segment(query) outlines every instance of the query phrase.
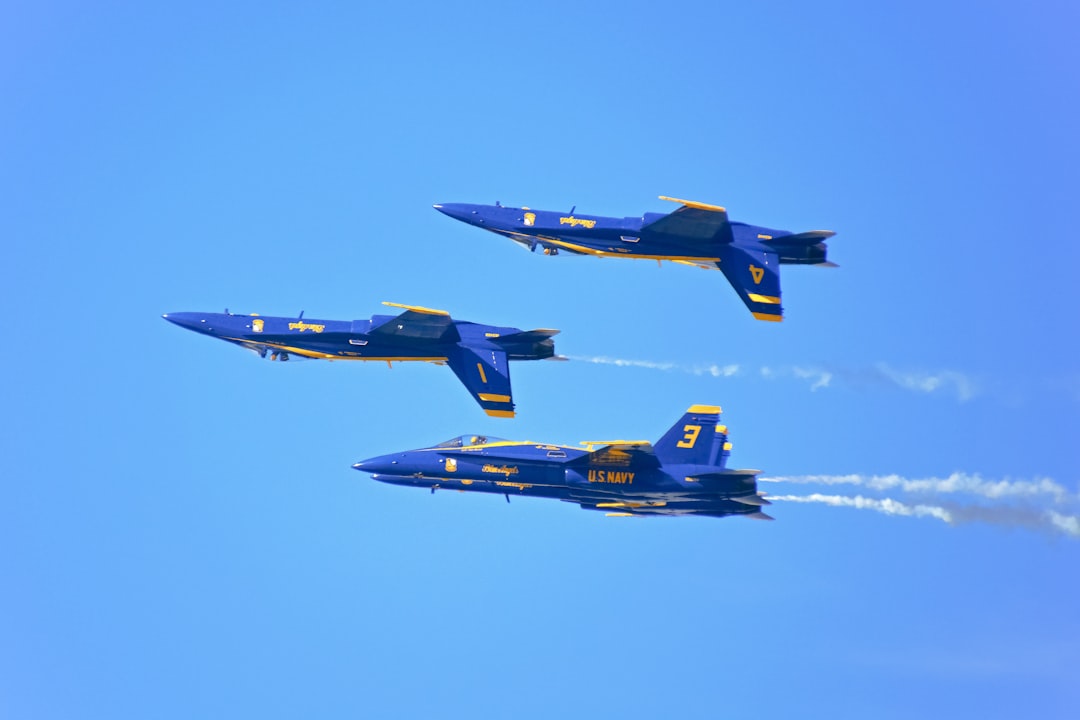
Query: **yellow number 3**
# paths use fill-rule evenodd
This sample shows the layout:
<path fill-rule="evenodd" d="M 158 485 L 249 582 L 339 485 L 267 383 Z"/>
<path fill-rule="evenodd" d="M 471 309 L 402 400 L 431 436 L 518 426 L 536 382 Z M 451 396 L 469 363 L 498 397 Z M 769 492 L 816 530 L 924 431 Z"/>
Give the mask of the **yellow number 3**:
<path fill-rule="evenodd" d="M 685 425 L 684 428 L 685 434 L 683 439 L 677 443 L 677 448 L 693 448 L 701 430 L 701 426 L 695 425 Z"/>

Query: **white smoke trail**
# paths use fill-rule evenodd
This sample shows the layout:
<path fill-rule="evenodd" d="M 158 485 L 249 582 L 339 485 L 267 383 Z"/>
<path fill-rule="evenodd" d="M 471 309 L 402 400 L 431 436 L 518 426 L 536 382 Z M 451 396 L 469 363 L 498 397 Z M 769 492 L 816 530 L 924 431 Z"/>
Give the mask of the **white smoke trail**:
<path fill-rule="evenodd" d="M 611 366 L 640 368 L 667 371 L 676 371 L 700 376 L 705 375 L 710 375 L 714 377 L 730 377 L 740 373 L 740 366 L 736 364 L 721 365 L 717 364 L 701 365 L 686 365 L 673 362 L 659 362 L 610 357 L 606 356 L 567 356 L 570 360 Z"/>
<path fill-rule="evenodd" d="M 1060 503 L 1077 497 L 1051 478 L 1042 477 L 1031 480 L 987 480 L 976 474 L 954 473 L 944 478 L 905 478 L 898 475 L 819 475 L 763 477 L 759 481 L 796 484 L 851 485 L 882 491 L 898 489 L 904 492 L 927 495 L 940 494 L 968 494 L 992 500 L 1016 498 L 1037 498 L 1045 495 Z"/>
<path fill-rule="evenodd" d="M 895 499 L 813 493 L 806 495 L 768 495 L 770 500 L 803 503 L 816 503 L 839 507 L 873 510 L 884 514 L 936 518 L 951 525 L 977 522 L 1055 532 L 1080 539 L 1080 516 L 1060 511 L 1075 509 L 1080 496 L 1071 493 L 1060 484 L 1049 478 L 1038 478 L 1034 480 L 986 480 L 977 475 L 955 473 L 947 478 L 930 478 L 910 479 L 899 476 L 826 475 L 758 478 L 761 482 L 774 483 L 836 485 L 849 485 L 875 491 L 892 490 L 923 496 L 973 496 L 985 502 L 966 503 L 958 502 L 917 503 L 903 502 Z M 1059 509 L 1045 509 L 1018 503 L 1041 502 L 1053 501 Z"/>
<path fill-rule="evenodd" d="M 1050 509 L 1046 514 L 1054 527 L 1067 534 L 1074 537 L 1080 537 L 1080 517 L 1064 515 Z"/>
<path fill-rule="evenodd" d="M 833 377 L 832 373 L 825 371 L 812 368 L 793 367 L 792 371 L 795 376 L 800 379 L 809 379 L 813 381 L 810 387 L 811 393 L 819 389 L 828 387 Z"/>
<path fill-rule="evenodd" d="M 903 371 L 897 370 L 882 362 L 875 365 L 875 369 L 880 373 L 882 377 L 898 387 L 909 390 L 927 393 L 931 393 L 952 387 L 959 401 L 965 402 L 973 398 L 978 392 L 974 381 L 964 374 L 954 371 L 941 371 L 934 373 Z"/>
<path fill-rule="evenodd" d="M 814 493 L 806 496 L 792 495 L 768 495 L 770 501 L 805 503 L 818 503 L 836 507 L 848 507 L 871 510 L 885 514 L 920 517 L 933 517 L 952 525 L 973 522 L 1010 526 L 1021 526 L 1043 531 L 1056 531 L 1073 538 L 1080 538 L 1080 517 L 1061 513 L 1053 510 L 1040 511 L 1029 508 L 978 506 L 908 504 L 889 498 L 870 498 L 859 495 L 855 497 Z"/>
<path fill-rule="evenodd" d="M 608 356 L 566 356 L 573 361 L 580 361 L 604 365 L 611 365 L 621 367 L 634 367 L 652 369 L 667 371 L 675 369 L 684 369 L 671 362 L 657 362 L 638 360 L 607 357 Z"/>
<path fill-rule="evenodd" d="M 931 372 L 902 371 L 894 368 L 885 363 L 878 363 L 872 366 L 860 369 L 806 366 L 760 366 L 757 371 L 762 378 L 768 380 L 792 378 L 809 382 L 809 390 L 814 391 L 837 386 L 835 380 L 851 386 L 884 385 L 919 393 L 930 394 L 952 390 L 960 402 L 965 402 L 977 396 L 979 391 L 974 381 L 962 373 L 950 370 Z M 679 372 L 725 378 L 743 373 L 744 369 L 739 363 L 690 365 L 669 361 L 664 362 L 602 356 L 569 356 L 570 360 L 606 365 Z"/>
<path fill-rule="evenodd" d="M 859 495 L 854 497 L 814 493 L 807 496 L 790 495 L 768 496 L 769 501 L 782 501 L 806 503 L 821 503 L 833 506 L 853 507 L 857 509 L 868 509 L 890 515 L 897 515 L 921 517 L 935 517 L 947 523 L 953 523 L 953 518 L 950 512 L 943 507 L 928 505 L 911 505 L 889 498 L 869 498 Z"/>

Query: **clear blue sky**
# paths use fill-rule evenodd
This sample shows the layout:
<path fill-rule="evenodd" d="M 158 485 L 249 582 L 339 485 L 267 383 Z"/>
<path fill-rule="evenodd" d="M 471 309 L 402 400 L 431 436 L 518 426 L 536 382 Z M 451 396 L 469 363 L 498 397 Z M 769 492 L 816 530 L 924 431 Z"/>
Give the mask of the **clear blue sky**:
<path fill-rule="evenodd" d="M 0 718 L 392 717 L 962 717 L 1080 717 L 1080 541 L 1047 521 L 1046 509 L 1077 517 L 1080 366 L 1077 356 L 1080 51 L 1075 3 L 906 2 L 887 10 L 863 3 L 635 3 L 616 11 L 574 3 L 488 4 L 65 3 L 7 2 L 0 9 L 0 294 L 8 328 L 0 400 Z M 778 476 L 896 475 L 907 480 L 970 474 L 987 482 L 1050 480 L 1066 494 L 996 498 L 932 488 L 779 483 L 762 488 L 777 495 L 867 497 L 951 510 L 954 522 L 815 503 L 776 502 L 774 523 L 699 519 L 614 520 L 564 504 L 384 487 L 349 468 L 358 459 L 472 432 L 567 443 L 603 436 L 655 439 L 692 403 L 722 404 L 734 443 L 733 464 Z M 621 216 L 670 209 L 660 193 L 725 205 L 733 219 L 792 230 L 835 229 L 829 252 L 840 269 L 786 268 L 784 324 L 754 322 L 720 274 L 676 266 L 537 255 L 437 214 L 433 202 L 493 202 Z M 487 323 L 563 329 L 556 347 L 578 361 L 515 365 L 516 420 L 486 418 L 444 367 L 269 362 L 164 323 L 161 312 L 221 310 L 335 319 L 368 318 L 383 300 L 425 305 Z M 587 361 L 599 357 L 638 361 L 629 367 Z"/>

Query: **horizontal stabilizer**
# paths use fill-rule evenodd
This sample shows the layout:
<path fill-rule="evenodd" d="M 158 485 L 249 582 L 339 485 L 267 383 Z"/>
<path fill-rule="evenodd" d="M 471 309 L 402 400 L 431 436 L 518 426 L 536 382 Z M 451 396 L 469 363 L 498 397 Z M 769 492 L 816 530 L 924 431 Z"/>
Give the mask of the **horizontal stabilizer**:
<path fill-rule="evenodd" d="M 732 500 L 747 505 L 758 506 L 771 505 L 770 501 L 759 495 L 755 494 L 753 495 L 748 495 L 731 498 Z"/>
<path fill-rule="evenodd" d="M 553 337 L 562 331 L 551 329 L 534 329 L 534 330 L 519 332 L 500 336 L 499 340 L 507 341 L 508 340 L 515 342 L 535 342 Z"/>
<path fill-rule="evenodd" d="M 811 245 L 823 241 L 836 235 L 835 231 L 821 230 L 815 230 L 794 234 L 781 236 L 761 241 L 765 244 L 770 245 Z"/>
<path fill-rule="evenodd" d="M 776 519 L 775 518 L 763 512 L 757 511 L 759 512 L 755 512 L 743 515 L 743 516 L 751 519 L 772 521 Z"/>

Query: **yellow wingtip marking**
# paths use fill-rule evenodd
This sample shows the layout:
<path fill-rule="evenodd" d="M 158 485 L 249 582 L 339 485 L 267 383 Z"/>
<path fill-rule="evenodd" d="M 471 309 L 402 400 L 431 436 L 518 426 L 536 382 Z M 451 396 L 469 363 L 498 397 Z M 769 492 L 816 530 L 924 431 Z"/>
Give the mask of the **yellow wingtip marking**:
<path fill-rule="evenodd" d="M 492 402 L 510 402 L 512 398 L 508 395 L 487 393 L 478 393 L 478 398 L 483 401 Z"/>
<path fill-rule="evenodd" d="M 449 316 L 449 313 L 446 311 L 418 306 L 407 305 L 398 303 L 383 301 L 383 305 L 391 307 L 395 307 L 419 313 Z"/>
<path fill-rule="evenodd" d="M 515 411 L 485 409 L 485 413 L 490 416 L 495 417 L 507 418 L 511 418 L 515 417 Z"/>
<path fill-rule="evenodd" d="M 623 512 L 613 512 L 609 513 L 605 513 L 605 517 L 634 517 L 633 513 Z"/>
<path fill-rule="evenodd" d="M 718 415 L 722 413 L 722 408 L 719 406 L 699 404 L 694 404 L 687 411 L 688 413 L 703 414 L 713 414 Z"/>
<path fill-rule="evenodd" d="M 724 207 L 715 205 L 681 199 L 661 195 L 658 199 L 682 204 L 688 207 L 710 211 L 719 212 L 727 212 Z"/>
<path fill-rule="evenodd" d="M 752 312 L 753 318 L 760 320 L 774 322 L 781 322 L 783 319 L 782 315 L 756 312 Z"/>
<path fill-rule="evenodd" d="M 767 304 L 780 304 L 781 298 L 777 296 L 769 296 L 752 293 L 748 293 L 748 298 L 755 302 Z"/>

